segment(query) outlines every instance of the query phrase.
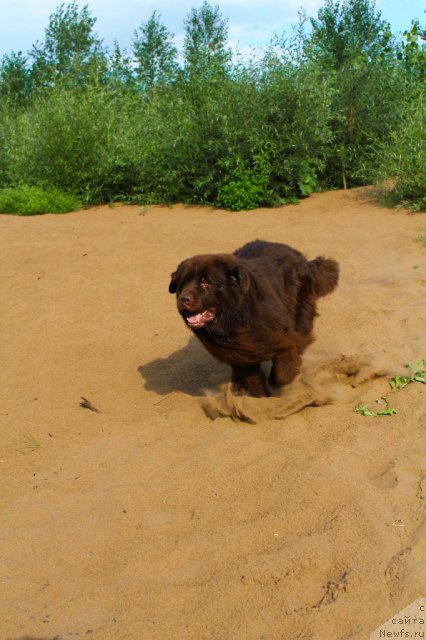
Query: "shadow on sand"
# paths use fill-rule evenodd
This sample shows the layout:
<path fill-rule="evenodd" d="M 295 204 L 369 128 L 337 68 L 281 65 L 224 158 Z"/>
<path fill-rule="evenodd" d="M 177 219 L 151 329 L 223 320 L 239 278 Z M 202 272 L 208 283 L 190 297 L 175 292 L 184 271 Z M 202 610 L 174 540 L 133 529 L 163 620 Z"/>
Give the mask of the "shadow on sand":
<path fill-rule="evenodd" d="M 230 379 L 230 368 L 219 362 L 209 355 L 195 337 L 191 336 L 188 343 L 185 347 L 165 358 L 160 358 L 139 366 L 138 371 L 143 379 L 145 388 L 161 395 L 166 395 L 174 391 L 182 392 L 194 396 L 203 396 L 205 388 L 216 388 Z"/>
<path fill-rule="evenodd" d="M 40 637 L 26 636 L 22 636 L 18 638 L 11 638 L 8 640 L 62 640 L 62 636 L 56 635 L 57 636 L 47 638 L 45 637 Z"/>

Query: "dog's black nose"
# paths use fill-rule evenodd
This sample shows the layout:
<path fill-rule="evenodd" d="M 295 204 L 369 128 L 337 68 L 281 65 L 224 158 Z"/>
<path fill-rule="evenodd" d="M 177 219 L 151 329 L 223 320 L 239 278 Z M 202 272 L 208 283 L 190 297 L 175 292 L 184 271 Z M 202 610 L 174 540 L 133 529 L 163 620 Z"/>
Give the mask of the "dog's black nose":
<path fill-rule="evenodd" d="M 194 299 L 194 296 L 189 293 L 188 293 L 180 296 L 180 303 L 187 307 L 193 303 Z"/>

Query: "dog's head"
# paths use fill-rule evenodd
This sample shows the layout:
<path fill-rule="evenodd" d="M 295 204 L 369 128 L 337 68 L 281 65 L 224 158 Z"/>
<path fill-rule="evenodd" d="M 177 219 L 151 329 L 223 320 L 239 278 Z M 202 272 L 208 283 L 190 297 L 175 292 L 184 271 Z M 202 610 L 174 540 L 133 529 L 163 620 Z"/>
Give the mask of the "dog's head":
<path fill-rule="evenodd" d="M 249 289 L 250 281 L 249 275 L 241 261 L 231 254 L 220 254 L 218 255 L 200 255 L 183 261 L 172 275 L 169 287 L 169 292 L 176 295 L 178 310 L 190 328 L 194 330 L 202 329 L 210 324 L 218 321 L 223 313 L 239 304 L 242 298 Z"/>

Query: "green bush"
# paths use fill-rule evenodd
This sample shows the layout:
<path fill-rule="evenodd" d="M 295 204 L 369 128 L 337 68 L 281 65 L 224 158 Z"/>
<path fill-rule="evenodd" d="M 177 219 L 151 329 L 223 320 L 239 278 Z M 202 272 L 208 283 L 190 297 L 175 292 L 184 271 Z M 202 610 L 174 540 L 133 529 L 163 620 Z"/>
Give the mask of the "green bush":
<path fill-rule="evenodd" d="M 221 186 L 218 193 L 216 204 L 232 211 L 249 210 L 254 209 L 263 203 L 267 184 L 269 179 L 269 173 L 267 164 L 264 158 L 256 158 L 255 167 L 252 169 L 245 167 L 241 159 L 237 158 L 236 167 L 233 173 L 226 183 Z"/>
<path fill-rule="evenodd" d="M 109 200 L 114 193 L 128 189 L 132 169 L 128 166 L 126 150 L 120 137 L 122 128 L 127 125 L 127 110 L 117 94 L 109 94 L 106 88 L 71 89 L 61 87 L 36 98 L 30 107 L 18 113 L 11 128 L 7 152 L 8 158 L 8 184 L 26 183 L 58 188 L 65 191 L 75 193 L 86 203 L 94 203 Z"/>
<path fill-rule="evenodd" d="M 388 142 L 382 144 L 377 148 L 378 168 L 376 179 L 390 180 L 392 184 L 391 192 L 396 204 L 407 204 L 413 211 L 426 211 L 426 92 L 422 91 L 415 97 L 408 101 L 403 116 L 399 125 L 391 134 Z"/>
<path fill-rule="evenodd" d="M 262 188 L 252 182 L 251 176 L 247 173 L 221 187 L 218 195 L 217 204 L 231 211 L 250 210 L 254 209 L 260 205 L 262 200 Z"/>
<path fill-rule="evenodd" d="M 27 56 L 13 53 L 0 59 L 0 188 L 24 184 L 75 193 L 85 204 L 119 200 L 143 203 L 185 202 L 217 204 L 234 210 L 280 204 L 304 197 L 317 190 L 366 184 L 378 179 L 393 181 L 396 201 L 410 201 L 412 208 L 425 209 L 425 29 L 416 20 L 401 42 L 391 34 L 390 26 L 375 9 L 374 0 L 327 0 L 314 19 L 302 14 L 292 37 L 278 36 L 263 57 L 231 56 L 227 43 L 226 20 L 206 1 L 200 11 L 193 10 L 185 23 L 186 37 L 180 66 L 171 35 L 154 13 L 150 21 L 142 25 L 129 54 L 117 47 L 111 56 L 93 30 L 95 19 L 73 2 L 61 6 L 51 17 L 44 44 L 37 43 Z"/>
<path fill-rule="evenodd" d="M 332 135 L 329 125 L 330 115 L 330 88 L 328 80 L 319 76 L 313 68 L 299 70 L 278 60 L 273 64 L 266 60 L 261 63 L 235 67 L 232 75 L 210 80 L 196 78 L 189 81 L 182 80 L 171 87 L 163 87 L 152 92 L 149 97 L 133 108 L 126 146 L 130 165 L 136 168 L 137 179 L 131 192 L 143 202 L 163 202 L 212 203 L 233 209 L 244 209 L 262 205 L 276 205 L 295 197 L 306 196 L 319 186 L 317 175 L 322 169 Z"/>
<path fill-rule="evenodd" d="M 50 213 L 64 213 L 77 210 L 81 207 L 81 203 L 75 196 L 53 188 L 49 189 L 44 189 L 32 186 L 22 185 L 15 188 L 8 188 L 0 189 L 0 213 L 5 213 L 21 215 L 28 215 Z"/>
<path fill-rule="evenodd" d="M 248 166 L 252 165 L 254 157 L 259 152 L 260 130 L 260 119 L 256 104 L 256 89 L 247 82 L 241 82 L 223 77 L 217 80 L 183 80 L 170 87 L 162 87 L 151 92 L 149 98 L 141 98 L 134 102 L 126 127 L 122 129 L 121 140 L 127 151 L 128 163 L 135 168 L 131 197 L 145 203 L 156 202 L 216 203 L 220 186 L 231 179 L 236 165 L 236 158 L 241 157 Z"/>
<path fill-rule="evenodd" d="M 285 59 L 272 57 L 264 63 L 260 82 L 261 92 L 257 99 L 260 103 L 257 115 L 259 122 L 258 133 L 268 158 L 270 169 L 269 192 L 273 198 L 266 204 L 273 204 L 296 197 L 306 196 L 320 187 L 318 176 L 322 173 L 331 144 L 333 140 L 331 103 L 333 96 L 333 86 L 331 80 L 312 64 L 308 63 L 295 66 Z"/>

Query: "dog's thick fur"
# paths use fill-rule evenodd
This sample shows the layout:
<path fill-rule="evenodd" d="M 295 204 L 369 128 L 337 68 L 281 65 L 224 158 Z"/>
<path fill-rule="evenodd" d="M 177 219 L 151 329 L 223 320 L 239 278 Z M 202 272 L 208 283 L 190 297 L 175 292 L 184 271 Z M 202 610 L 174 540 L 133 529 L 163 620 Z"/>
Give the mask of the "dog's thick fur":
<path fill-rule="evenodd" d="M 313 340 L 313 323 L 316 316 L 316 299 L 335 290 L 338 280 L 338 263 L 320 256 L 310 262 L 298 251 L 286 245 L 256 240 L 245 245 L 233 254 L 199 255 L 183 261 L 171 276 L 169 292 L 176 295 L 178 310 L 186 323 L 211 354 L 232 367 L 232 379 L 235 389 L 246 389 L 252 396 L 269 396 L 268 384 L 261 369 L 261 362 L 271 360 L 273 364 L 268 383 L 274 388 L 292 381 L 299 371 L 302 353 Z"/>

